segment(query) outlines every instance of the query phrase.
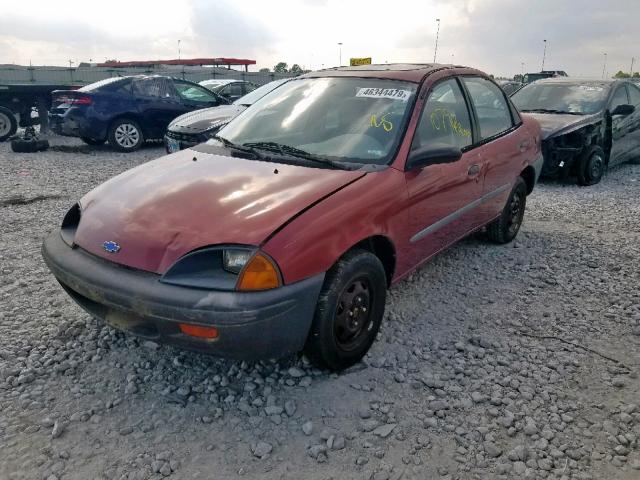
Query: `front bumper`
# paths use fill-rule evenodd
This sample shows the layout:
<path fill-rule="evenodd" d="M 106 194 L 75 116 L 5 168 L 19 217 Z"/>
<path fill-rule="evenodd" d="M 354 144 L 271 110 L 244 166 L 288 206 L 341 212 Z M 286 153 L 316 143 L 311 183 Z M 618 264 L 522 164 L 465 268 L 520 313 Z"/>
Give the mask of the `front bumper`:
<path fill-rule="evenodd" d="M 127 268 L 92 255 L 77 246 L 70 248 L 62 239 L 58 230 L 46 237 L 41 253 L 49 268 L 68 294 L 86 311 L 117 328 L 148 339 L 226 357 L 250 360 L 279 357 L 301 350 L 307 337 L 324 277 L 323 273 L 296 283 L 271 290 L 255 292 L 217 291 L 182 287 L 161 283 L 157 274 Z M 205 339 L 184 334 L 178 327 L 179 323 L 217 327 L 219 334 L 216 339 Z"/>

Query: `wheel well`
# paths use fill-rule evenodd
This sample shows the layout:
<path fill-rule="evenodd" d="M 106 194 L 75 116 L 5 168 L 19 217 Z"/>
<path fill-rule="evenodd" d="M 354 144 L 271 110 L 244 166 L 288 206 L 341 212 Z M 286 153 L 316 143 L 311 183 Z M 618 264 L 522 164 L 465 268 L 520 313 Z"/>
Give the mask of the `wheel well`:
<path fill-rule="evenodd" d="M 367 250 L 376 255 L 383 265 L 387 280 L 388 287 L 391 283 L 395 269 L 396 257 L 396 252 L 393 243 L 385 236 L 378 235 L 367 238 L 361 241 L 357 244 L 353 246 L 350 250 L 357 249 L 362 249 Z"/>
<path fill-rule="evenodd" d="M 531 166 L 527 166 L 520 174 L 526 184 L 527 188 L 527 195 L 532 192 L 535 184 L 535 169 Z"/>

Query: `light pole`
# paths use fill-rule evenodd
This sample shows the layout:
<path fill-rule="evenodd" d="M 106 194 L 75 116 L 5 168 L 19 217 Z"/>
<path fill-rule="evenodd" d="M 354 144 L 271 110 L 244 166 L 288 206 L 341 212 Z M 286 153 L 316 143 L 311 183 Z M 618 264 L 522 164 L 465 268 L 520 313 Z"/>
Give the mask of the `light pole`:
<path fill-rule="evenodd" d="M 341 50 L 343 43 L 344 42 L 338 42 L 339 50 L 339 66 L 342 66 L 341 55 Z"/>
<path fill-rule="evenodd" d="M 602 76 L 603 80 L 605 78 L 605 74 L 607 61 L 607 53 L 604 53 L 604 58 L 603 67 Z"/>
<path fill-rule="evenodd" d="M 546 58 L 547 40 L 545 39 L 543 40 L 544 44 L 543 57 L 542 62 L 542 66 L 541 71 L 544 71 L 544 67 Z"/>
<path fill-rule="evenodd" d="M 180 45 L 181 41 L 179 38 L 177 42 L 178 46 L 178 60 L 180 60 L 181 51 L 180 50 Z"/>
<path fill-rule="evenodd" d="M 635 57 L 632 57 L 631 62 L 630 73 L 630 77 L 634 76 L 633 75 L 633 69 L 634 65 Z"/>
<path fill-rule="evenodd" d="M 440 18 L 436 19 L 437 23 L 437 32 L 435 44 L 434 53 L 434 58 L 433 63 L 436 63 L 437 52 L 439 35 L 440 23 Z"/>
<path fill-rule="evenodd" d="M 454 62 L 454 55 L 452 52 L 451 57 L 451 63 L 453 66 Z"/>

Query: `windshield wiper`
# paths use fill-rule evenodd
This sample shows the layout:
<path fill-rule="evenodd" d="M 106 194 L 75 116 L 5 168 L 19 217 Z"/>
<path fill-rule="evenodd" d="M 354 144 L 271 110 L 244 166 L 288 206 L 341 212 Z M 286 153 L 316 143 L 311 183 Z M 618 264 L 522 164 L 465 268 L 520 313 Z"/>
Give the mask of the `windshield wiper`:
<path fill-rule="evenodd" d="M 540 108 L 536 109 L 522 109 L 519 111 L 523 112 L 542 113 L 563 114 L 582 115 L 582 113 L 578 112 L 572 112 L 554 109 L 549 109 Z"/>
<path fill-rule="evenodd" d="M 292 146 L 270 141 L 263 141 L 259 142 L 251 142 L 243 143 L 241 147 L 255 148 L 279 153 L 284 156 L 291 156 L 331 166 L 331 167 L 339 169 L 344 169 L 346 168 L 344 164 L 322 157 Z"/>
<path fill-rule="evenodd" d="M 246 153 L 249 153 L 253 155 L 257 158 L 261 160 L 265 160 L 265 156 L 259 152 L 249 146 L 239 145 L 234 143 L 227 139 L 217 135 L 212 138 L 221 142 L 227 148 L 239 151 Z"/>

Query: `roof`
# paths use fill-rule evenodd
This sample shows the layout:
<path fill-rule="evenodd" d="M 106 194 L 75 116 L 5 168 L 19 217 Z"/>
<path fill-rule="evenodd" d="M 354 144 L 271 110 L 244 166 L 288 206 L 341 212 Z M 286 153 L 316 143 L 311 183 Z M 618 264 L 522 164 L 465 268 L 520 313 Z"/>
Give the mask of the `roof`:
<path fill-rule="evenodd" d="M 620 80 L 618 79 L 603 79 L 587 78 L 565 77 L 555 77 L 551 78 L 540 79 L 535 81 L 536 84 L 551 83 L 576 84 L 594 84 L 609 85 Z"/>
<path fill-rule="evenodd" d="M 220 57 L 216 58 L 206 58 L 184 59 L 158 60 L 128 61 L 124 62 L 114 61 L 100 63 L 96 66 L 103 67 L 123 68 L 128 67 L 139 67 L 159 65 L 183 65 L 187 66 L 220 65 L 230 66 L 234 65 L 247 66 L 256 64 L 256 60 L 247 59 L 229 58 Z"/>
<path fill-rule="evenodd" d="M 424 77 L 436 71 L 444 69 L 462 68 L 466 69 L 467 67 L 445 64 L 404 64 L 377 64 L 349 67 L 336 67 L 308 73 L 302 76 L 307 78 L 320 77 L 332 77 L 345 76 L 350 77 L 381 78 L 408 81 L 417 83 L 421 82 Z"/>

